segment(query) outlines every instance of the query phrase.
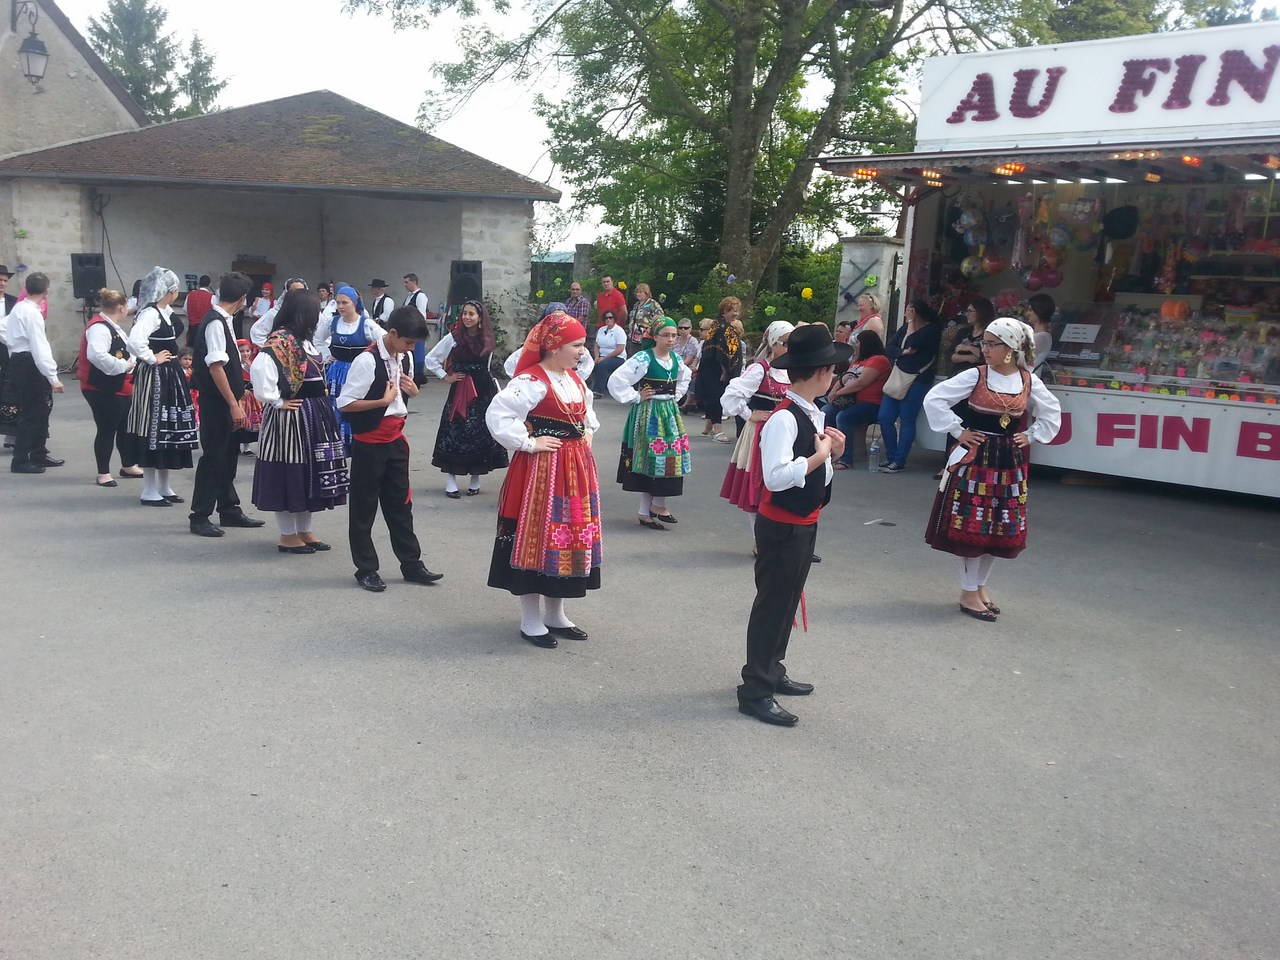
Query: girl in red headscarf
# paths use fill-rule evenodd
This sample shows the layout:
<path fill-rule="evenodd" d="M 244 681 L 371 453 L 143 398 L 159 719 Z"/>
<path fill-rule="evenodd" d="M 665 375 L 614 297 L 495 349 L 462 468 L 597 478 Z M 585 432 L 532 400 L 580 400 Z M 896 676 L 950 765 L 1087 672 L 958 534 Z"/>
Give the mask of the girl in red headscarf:
<path fill-rule="evenodd" d="M 491 435 L 485 423 L 486 412 L 497 391 L 496 382 L 489 370 L 495 339 L 487 309 L 479 300 L 467 300 L 461 307 L 458 322 L 424 358 L 423 368 L 450 384 L 431 462 L 446 475 L 446 496 L 454 500 L 462 497 L 457 482 L 458 475 L 470 475 L 467 496 L 480 494 L 480 476 L 508 466 L 507 452 Z"/>
<path fill-rule="evenodd" d="M 500 496 L 497 534 L 487 583 L 521 597 L 521 636 L 538 647 L 557 647 L 557 637 L 584 641 L 588 635 L 565 616 L 563 599 L 584 597 L 587 590 L 600 588 L 601 520 L 598 476 L 591 448 L 592 435 L 600 426 L 593 409 L 592 394 L 574 370 L 585 348 L 586 334 L 582 323 L 559 311 L 537 323 L 526 339 L 515 377 L 490 403 L 485 420 L 491 435 L 513 455 Z"/>

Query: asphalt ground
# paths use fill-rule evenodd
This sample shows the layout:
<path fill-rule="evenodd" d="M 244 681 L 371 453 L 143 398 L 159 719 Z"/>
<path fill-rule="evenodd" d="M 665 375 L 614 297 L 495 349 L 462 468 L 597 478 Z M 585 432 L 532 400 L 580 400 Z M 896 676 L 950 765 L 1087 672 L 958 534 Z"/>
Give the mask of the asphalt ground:
<path fill-rule="evenodd" d="M 89 412 L 73 381 L 54 406 L 52 450 L 69 463 L 34 478 L 0 470 L 0 717 L 0 956 L 6 960 L 294 958 L 1021 958 L 1251 958 L 1280 956 L 1280 599 L 1280 513 L 1275 502 L 1157 486 L 1077 487 L 1041 470 L 1032 481 L 1030 549 L 1016 562 L 998 562 L 989 590 L 1005 612 L 993 626 L 959 615 L 957 562 L 922 543 L 939 456 L 919 450 L 904 474 L 838 473 L 807 594 L 810 631 L 794 636 L 788 666 L 816 695 L 785 703 L 802 717 L 796 729 L 771 728 L 736 713 L 734 692 L 754 583 L 743 515 L 717 498 L 729 448 L 694 436 L 695 472 L 673 507 L 680 524 L 661 534 L 634 525 L 635 500 L 612 483 L 624 410 L 605 400 L 597 445 L 606 514 L 604 588 L 567 608 L 592 639 L 545 652 L 519 640 L 516 600 L 485 585 L 500 477 L 486 478 L 483 496 L 448 501 L 429 459 L 445 388 L 427 388 L 410 419 L 416 523 L 428 566 L 447 574 L 434 588 L 403 583 L 379 528 L 387 592 L 369 595 L 353 582 L 342 510 L 316 517 L 316 532 L 336 549 L 312 556 L 278 555 L 273 525 L 208 541 L 188 535 L 185 508 L 141 509 L 136 481 L 95 489 Z M 248 499 L 253 460 L 242 458 L 240 492 Z M 175 487 L 189 496 L 191 471 Z"/>

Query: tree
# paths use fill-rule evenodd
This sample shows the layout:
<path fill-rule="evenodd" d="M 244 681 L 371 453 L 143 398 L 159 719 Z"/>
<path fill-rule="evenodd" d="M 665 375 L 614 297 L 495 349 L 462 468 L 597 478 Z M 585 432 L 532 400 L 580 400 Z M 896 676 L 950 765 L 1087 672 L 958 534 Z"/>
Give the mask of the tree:
<path fill-rule="evenodd" d="M 886 105 L 884 98 L 868 97 L 876 87 L 894 87 L 903 58 L 915 55 L 912 44 L 930 35 L 947 47 L 992 34 L 1008 12 L 993 0 L 707 0 L 556 0 L 533 9 L 529 28 L 508 39 L 483 25 L 461 32 L 459 62 L 438 69 L 453 106 L 492 79 L 534 84 L 550 64 L 560 67 L 572 84 L 564 104 L 540 103 L 554 127 L 581 124 L 588 143 L 580 169 L 569 169 L 566 154 L 559 154 L 572 181 L 623 210 L 617 162 L 628 160 L 630 188 L 652 176 L 643 193 L 653 203 L 661 180 L 678 185 L 664 193 L 670 206 L 702 204 L 701 216 L 714 221 L 719 260 L 754 289 L 807 209 L 816 161 L 838 135 L 869 145 L 888 145 L 879 127 L 908 128 Z M 420 27 L 447 10 L 470 18 L 481 12 L 477 0 L 346 0 L 346 8 L 391 14 L 399 27 Z M 636 205 L 630 220 L 661 220 L 667 211 Z M 494 0 L 494 10 L 507 11 L 507 0 Z"/>
<path fill-rule="evenodd" d="M 226 85 L 226 81 L 217 80 L 213 71 L 214 62 L 198 36 L 194 36 L 185 57 L 175 37 L 163 31 L 168 15 L 164 8 L 148 0 L 108 0 L 107 9 L 100 18 L 90 18 L 87 36 L 94 49 L 152 121 L 163 121 L 201 114 L 213 109 L 218 95 Z"/>

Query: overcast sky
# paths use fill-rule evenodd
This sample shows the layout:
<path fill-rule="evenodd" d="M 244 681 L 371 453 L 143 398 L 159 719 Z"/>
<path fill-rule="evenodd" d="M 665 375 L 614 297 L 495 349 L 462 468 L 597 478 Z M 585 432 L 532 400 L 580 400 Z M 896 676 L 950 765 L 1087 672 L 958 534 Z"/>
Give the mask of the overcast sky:
<path fill-rule="evenodd" d="M 229 81 L 218 101 L 221 107 L 235 107 L 326 88 L 409 124 L 414 124 L 424 93 L 434 81 L 430 69 L 434 61 L 454 57 L 453 26 L 443 21 L 426 32 L 396 33 L 387 21 L 364 14 L 344 15 L 341 0 L 222 0 L 214 5 L 189 0 L 157 0 L 169 13 L 166 28 L 186 42 L 197 30 L 216 61 L 216 74 Z M 466 113 L 429 132 L 455 145 L 564 191 L 564 183 L 555 176 L 543 142 L 548 131 L 532 111 L 532 92 L 511 87 L 489 90 L 473 100 Z M 86 37 L 90 18 L 103 15 L 107 0 L 56 0 L 59 6 Z M 559 249 L 595 239 L 595 225 L 580 225 Z"/>

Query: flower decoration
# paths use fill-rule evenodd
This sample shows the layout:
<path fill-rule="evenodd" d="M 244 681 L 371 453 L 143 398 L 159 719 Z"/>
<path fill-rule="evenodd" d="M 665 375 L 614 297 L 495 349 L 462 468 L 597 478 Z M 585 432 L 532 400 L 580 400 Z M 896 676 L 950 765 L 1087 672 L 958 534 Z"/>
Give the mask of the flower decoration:
<path fill-rule="evenodd" d="M 570 545 L 573 541 L 574 537 L 570 529 L 567 525 L 560 525 L 551 533 L 551 541 L 557 549 L 564 549 Z"/>
<path fill-rule="evenodd" d="M 690 451 L 690 442 L 687 435 L 682 435 L 673 442 L 672 449 L 680 453 L 684 453 Z"/>
<path fill-rule="evenodd" d="M 535 296 L 540 299 L 544 296 L 544 290 L 540 289 L 536 291 Z"/>
<path fill-rule="evenodd" d="M 562 278 L 556 276 L 553 280 L 553 286 L 559 288 L 562 284 Z"/>
<path fill-rule="evenodd" d="M 811 287 L 804 287 L 801 292 L 801 298 L 807 300 L 811 300 L 813 296 L 813 291 Z"/>
<path fill-rule="evenodd" d="M 618 289 L 622 291 L 627 291 L 627 285 L 625 281 L 619 281 L 617 284 Z"/>
<path fill-rule="evenodd" d="M 589 545 L 593 543 L 597 536 L 600 528 L 594 523 L 589 523 L 581 529 L 578 536 L 579 540 L 585 545 Z"/>
<path fill-rule="evenodd" d="M 776 306 L 772 305 L 769 305 L 764 308 L 765 315 L 772 317 L 776 314 Z"/>
<path fill-rule="evenodd" d="M 659 303 L 665 303 L 666 299 L 666 293 L 661 293 L 658 297 Z"/>
<path fill-rule="evenodd" d="M 663 439 L 659 437 L 654 439 L 649 445 L 650 450 L 656 455 L 662 455 L 667 449 L 667 445 Z"/>
<path fill-rule="evenodd" d="M 666 281 L 673 281 L 675 276 L 674 272 L 668 272 L 666 276 Z"/>
<path fill-rule="evenodd" d="M 729 274 L 727 278 L 727 283 L 731 284 L 735 282 L 737 278 L 735 274 Z"/>
<path fill-rule="evenodd" d="M 703 314 L 703 306 L 700 304 L 695 304 L 693 308 L 693 312 L 698 315 Z"/>

